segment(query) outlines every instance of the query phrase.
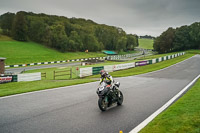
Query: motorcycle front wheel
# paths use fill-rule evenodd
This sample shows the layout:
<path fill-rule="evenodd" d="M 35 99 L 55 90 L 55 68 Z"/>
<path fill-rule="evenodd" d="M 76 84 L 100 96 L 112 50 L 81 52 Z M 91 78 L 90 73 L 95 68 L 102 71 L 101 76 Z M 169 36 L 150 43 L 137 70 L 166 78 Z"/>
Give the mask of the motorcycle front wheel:
<path fill-rule="evenodd" d="M 121 91 L 120 92 L 119 90 L 118 95 L 117 105 L 122 105 L 123 101 L 123 95 Z"/>
<path fill-rule="evenodd" d="M 104 98 L 99 98 L 98 103 L 98 105 L 101 111 L 106 111 L 108 105 L 105 100 L 105 96 Z"/>

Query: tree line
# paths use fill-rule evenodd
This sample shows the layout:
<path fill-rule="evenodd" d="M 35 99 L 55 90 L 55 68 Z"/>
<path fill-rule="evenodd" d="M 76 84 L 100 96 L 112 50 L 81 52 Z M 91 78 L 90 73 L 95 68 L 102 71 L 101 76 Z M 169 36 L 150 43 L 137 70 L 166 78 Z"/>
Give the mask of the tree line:
<path fill-rule="evenodd" d="M 182 26 L 175 29 L 170 27 L 165 31 L 158 37 L 154 40 L 154 45 L 153 43 L 154 50 L 158 51 L 160 53 L 165 53 L 174 51 L 178 51 L 192 49 L 196 49 L 200 48 L 200 22 L 196 22 L 188 26 Z"/>
<path fill-rule="evenodd" d="M 138 44 L 138 36 L 136 35 L 128 34 L 120 28 L 103 24 L 97 24 L 91 20 L 87 20 L 80 18 L 69 18 L 62 16 L 51 15 L 47 15 L 42 13 L 41 14 L 37 14 L 30 12 L 21 11 L 16 13 L 6 13 L 0 16 L 0 26 L 4 34 L 9 36 L 16 40 L 21 41 L 32 41 L 40 43 L 44 45 L 58 50 L 62 52 L 70 51 L 74 52 L 77 51 L 83 51 L 87 50 L 92 51 L 100 51 L 104 49 L 109 50 L 122 51 L 133 50 Z"/>
<path fill-rule="evenodd" d="M 144 36 L 139 36 L 140 38 L 149 39 L 154 39 L 156 38 L 150 35 L 146 35 Z"/>

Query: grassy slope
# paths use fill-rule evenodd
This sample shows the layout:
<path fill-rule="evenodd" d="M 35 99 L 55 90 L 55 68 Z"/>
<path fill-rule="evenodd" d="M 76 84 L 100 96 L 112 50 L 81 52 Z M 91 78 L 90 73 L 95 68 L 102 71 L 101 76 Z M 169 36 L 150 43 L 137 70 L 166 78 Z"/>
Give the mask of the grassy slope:
<path fill-rule="evenodd" d="M 32 42 L 27 42 L 9 41 L 0 41 L 0 57 L 6 57 L 6 65 L 10 65 L 28 63 L 34 63 L 48 61 L 55 61 L 64 60 L 75 59 L 84 58 L 105 56 L 105 55 L 101 53 L 91 52 L 87 53 L 83 52 L 72 52 L 62 53 L 52 49 L 46 48 L 45 46 Z"/>
<path fill-rule="evenodd" d="M 139 39 L 139 48 L 149 49 L 153 49 L 153 39 Z"/>
<path fill-rule="evenodd" d="M 143 129 L 142 128 L 141 133 L 169 133 L 167 132 L 174 133 L 199 133 L 200 131 L 200 103 L 199 105 L 200 97 L 200 78 L 195 85 L 182 97 L 176 102 L 166 110 L 163 112 L 151 122 Z"/>
<path fill-rule="evenodd" d="M 99 75 L 96 75 L 82 79 L 66 80 L 49 80 L 52 79 L 51 76 L 47 80 L 28 82 L 15 82 L 11 83 L 3 84 L 0 85 L 0 96 L 5 96 L 10 95 L 27 92 L 38 90 L 42 90 L 52 88 L 77 84 L 95 81 L 96 78 L 99 78 Z M 121 71 L 117 71 L 110 74 L 114 77 L 132 76 L 130 75 L 133 75 L 140 74 L 152 71 L 158 70 L 165 67 L 169 66 L 186 59 L 192 56 L 194 54 L 187 54 L 183 56 L 182 56 L 166 61 L 165 61 L 155 64 L 139 67 L 134 68 L 130 69 L 123 70 Z"/>

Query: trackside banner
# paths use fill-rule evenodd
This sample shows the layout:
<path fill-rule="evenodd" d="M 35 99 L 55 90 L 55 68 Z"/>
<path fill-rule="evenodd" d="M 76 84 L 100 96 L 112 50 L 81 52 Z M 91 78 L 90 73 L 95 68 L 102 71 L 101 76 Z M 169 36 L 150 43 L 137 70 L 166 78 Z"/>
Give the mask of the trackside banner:
<path fill-rule="evenodd" d="M 7 76 L 9 77 L 0 77 L 0 83 L 2 83 L 11 82 L 12 80 L 12 76 Z"/>
<path fill-rule="evenodd" d="M 142 66 L 147 65 L 150 63 L 147 61 L 140 61 L 135 63 L 137 67 L 138 66 Z"/>
<path fill-rule="evenodd" d="M 132 63 L 128 63 L 124 64 L 114 65 L 113 68 L 114 71 L 124 69 L 126 69 L 130 68 L 135 67 L 135 63 L 134 62 Z"/>

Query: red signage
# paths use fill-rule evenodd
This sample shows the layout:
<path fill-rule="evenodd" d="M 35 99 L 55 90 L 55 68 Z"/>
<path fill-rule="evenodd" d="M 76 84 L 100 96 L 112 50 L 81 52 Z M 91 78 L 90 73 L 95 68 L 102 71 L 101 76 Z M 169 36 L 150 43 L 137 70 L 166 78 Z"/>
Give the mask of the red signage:
<path fill-rule="evenodd" d="M 9 77 L 0 77 L 0 83 L 11 82 L 12 81 L 12 77 L 8 76 Z"/>

